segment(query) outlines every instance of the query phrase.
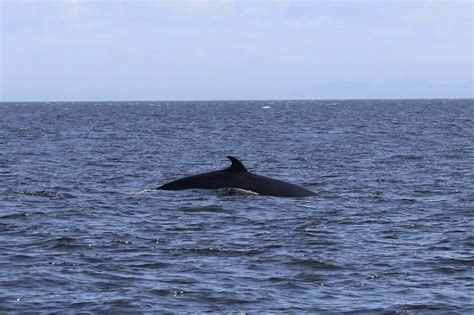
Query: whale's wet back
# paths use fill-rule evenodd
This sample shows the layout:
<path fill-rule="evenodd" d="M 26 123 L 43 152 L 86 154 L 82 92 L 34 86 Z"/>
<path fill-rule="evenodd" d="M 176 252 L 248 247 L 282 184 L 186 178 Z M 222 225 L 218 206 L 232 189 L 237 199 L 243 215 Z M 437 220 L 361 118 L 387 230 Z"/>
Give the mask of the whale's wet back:
<path fill-rule="evenodd" d="M 261 195 L 266 195 L 280 197 L 306 197 L 315 195 L 315 193 L 309 190 L 299 186 L 282 181 L 259 175 L 248 172 L 245 166 L 236 157 L 228 156 L 232 163 L 231 167 L 218 171 L 205 173 L 183 178 L 161 186 L 157 189 L 168 190 L 204 189 L 237 188 L 257 193 Z"/>

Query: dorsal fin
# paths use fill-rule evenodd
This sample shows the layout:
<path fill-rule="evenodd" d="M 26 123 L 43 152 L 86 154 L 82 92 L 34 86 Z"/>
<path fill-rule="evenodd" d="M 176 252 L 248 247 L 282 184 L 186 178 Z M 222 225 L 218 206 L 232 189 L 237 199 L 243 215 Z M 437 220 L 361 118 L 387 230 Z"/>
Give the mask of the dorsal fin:
<path fill-rule="evenodd" d="M 232 163 L 232 165 L 226 170 L 237 173 L 247 172 L 247 170 L 240 160 L 232 156 L 227 156 L 227 157 Z"/>

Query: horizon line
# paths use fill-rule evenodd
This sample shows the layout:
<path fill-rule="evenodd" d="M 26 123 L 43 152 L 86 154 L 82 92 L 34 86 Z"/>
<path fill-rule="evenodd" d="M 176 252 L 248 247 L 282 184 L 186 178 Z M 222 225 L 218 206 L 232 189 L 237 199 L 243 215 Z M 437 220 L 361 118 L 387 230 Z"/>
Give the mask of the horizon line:
<path fill-rule="evenodd" d="M 474 97 L 425 97 L 427 98 L 419 97 L 408 97 L 406 98 L 308 98 L 270 99 L 272 98 L 264 99 L 190 99 L 152 100 L 37 100 L 33 101 L 11 100 L 0 100 L 0 103 L 108 103 L 112 102 L 121 103 L 134 103 L 157 102 L 245 102 L 253 102 L 298 101 L 355 101 L 378 100 L 386 101 L 395 100 L 474 100 Z"/>

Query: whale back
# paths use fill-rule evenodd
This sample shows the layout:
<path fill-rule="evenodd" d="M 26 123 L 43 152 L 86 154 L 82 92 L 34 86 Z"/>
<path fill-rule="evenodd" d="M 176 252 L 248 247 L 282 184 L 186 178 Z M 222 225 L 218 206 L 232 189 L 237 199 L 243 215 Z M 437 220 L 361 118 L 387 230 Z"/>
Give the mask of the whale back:
<path fill-rule="evenodd" d="M 195 175 L 176 180 L 161 186 L 157 189 L 169 190 L 202 189 L 237 188 L 254 192 L 263 195 L 286 197 L 305 197 L 315 195 L 315 193 L 302 187 L 279 180 L 251 173 L 246 168 L 241 161 L 234 157 L 228 156 L 232 164 L 227 168 L 222 170 Z"/>

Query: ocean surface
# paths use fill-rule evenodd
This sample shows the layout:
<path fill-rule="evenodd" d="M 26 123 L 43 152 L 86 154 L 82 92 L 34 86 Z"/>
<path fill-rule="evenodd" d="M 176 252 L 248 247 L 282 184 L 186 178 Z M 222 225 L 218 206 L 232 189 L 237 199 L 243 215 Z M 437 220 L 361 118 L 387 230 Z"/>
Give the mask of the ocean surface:
<path fill-rule="evenodd" d="M 0 103 L 0 312 L 79 312 L 178 313 L 187 312 L 246 313 L 279 312 L 442 313 L 474 313 L 474 100 L 437 100 L 272 101 L 45 103 Z M 227 155 L 237 156 L 251 172 L 299 184 L 318 193 L 312 198 L 281 198 L 255 195 L 227 190 L 157 191 L 159 185 L 189 175 L 228 167 Z"/>

